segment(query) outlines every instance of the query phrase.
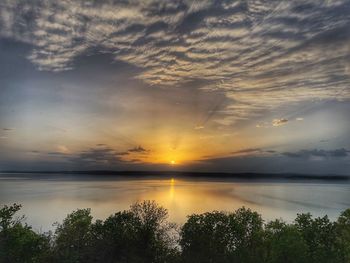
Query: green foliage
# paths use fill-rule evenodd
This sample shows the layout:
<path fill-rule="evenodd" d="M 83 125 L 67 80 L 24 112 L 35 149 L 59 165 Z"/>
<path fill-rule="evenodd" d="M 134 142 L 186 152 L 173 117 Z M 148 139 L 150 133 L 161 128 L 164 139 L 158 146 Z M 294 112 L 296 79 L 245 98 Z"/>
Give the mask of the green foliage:
<path fill-rule="evenodd" d="M 184 262 L 192 262 L 193 258 L 196 258 L 197 262 L 256 262 L 261 259 L 263 240 L 263 227 L 262 229 L 263 222 L 260 215 L 246 208 L 242 208 L 231 214 L 220 212 L 215 212 L 198 215 L 193 215 L 189 217 L 182 229 L 180 244 L 183 250 L 182 257 Z"/>
<path fill-rule="evenodd" d="M 93 226 L 94 244 L 92 252 L 92 257 L 95 262 L 129 262 L 141 262 L 139 254 L 135 246 L 137 240 L 139 221 L 131 213 L 127 211 L 122 212 L 119 212 L 111 216 L 104 221 L 97 221 Z"/>
<path fill-rule="evenodd" d="M 190 215 L 180 231 L 172 224 L 167 221 L 168 211 L 151 201 L 145 201 L 131 206 L 129 210 L 120 211 L 104 220 L 93 221 L 90 209 L 79 209 L 68 215 L 57 227 L 53 235 L 35 233 L 28 224 L 23 224 L 24 217 L 14 217 L 22 206 L 16 204 L 0 208 L 0 263 L 35 262 L 41 263 L 54 262 L 74 263 L 81 262 L 88 263 L 92 262 L 115 263 L 185 263 L 189 262 L 202 263 L 232 263 L 236 262 L 247 263 L 300 263 L 327 262 L 346 263 L 350 262 L 350 209 L 343 212 L 335 222 L 331 222 L 327 216 L 314 218 L 309 214 L 299 214 L 291 225 L 280 220 L 276 220 L 265 224 L 259 214 L 243 207 L 231 213 L 213 211 L 209 213 Z"/>
<path fill-rule="evenodd" d="M 337 221 L 336 227 L 336 233 L 337 235 L 336 240 L 336 244 L 338 256 L 340 261 L 343 262 L 350 262 L 350 209 L 348 209 L 341 213 L 341 214 Z"/>
<path fill-rule="evenodd" d="M 57 227 L 54 238 L 55 245 L 54 248 L 54 260 L 58 262 L 64 262 L 68 263 L 79 262 L 86 262 L 86 256 L 91 246 L 92 238 L 91 230 L 92 218 L 90 214 L 90 209 L 79 209 L 68 215 L 64 220 L 62 224 L 58 224 Z"/>
<path fill-rule="evenodd" d="M 219 212 L 212 212 L 199 215 L 193 215 L 189 216 L 187 221 L 182 228 L 181 235 L 180 244 L 182 248 L 182 258 L 183 262 L 193 262 L 194 257 L 197 262 L 226 262 L 228 259 L 228 255 L 230 252 L 229 218 L 225 213 Z"/>
<path fill-rule="evenodd" d="M 271 263 L 276 263 L 280 262 L 289 263 L 300 263 L 307 262 L 307 252 L 308 248 L 305 240 L 304 240 L 302 235 L 294 225 L 288 225 L 280 220 L 276 220 L 267 224 L 265 232 L 266 237 L 265 242 L 266 248 L 265 250 L 268 254 L 265 255 L 265 261 Z"/>
<path fill-rule="evenodd" d="M 260 261 L 262 256 L 263 236 L 263 220 L 259 214 L 243 207 L 237 210 L 236 212 L 229 215 L 230 219 L 231 235 L 232 241 L 233 241 L 231 246 L 234 250 L 231 256 L 231 262 L 255 262 Z"/>
<path fill-rule="evenodd" d="M 155 202 L 147 201 L 132 205 L 130 210 L 119 212 L 108 218 L 103 222 L 101 221 L 96 222 L 93 227 L 93 233 L 95 237 L 94 252 L 94 262 L 173 262 L 177 256 L 178 251 L 175 248 L 176 244 L 174 239 L 174 235 L 175 226 L 167 222 L 167 210 L 158 206 Z"/>
<path fill-rule="evenodd" d="M 0 209 L 0 263 L 16 262 L 20 263 L 33 262 L 44 262 L 47 260 L 50 253 L 49 241 L 49 237 L 35 232 L 27 225 L 21 223 L 24 217 L 14 218 L 14 215 L 20 210 L 21 206 L 16 204 L 9 206 L 5 206 Z"/>
<path fill-rule="evenodd" d="M 306 214 L 298 214 L 295 220 L 295 225 L 296 227 L 302 235 L 308 247 L 308 262 L 319 262 L 317 263 L 326 262 L 338 262 L 338 255 L 336 247 L 336 240 L 337 236 L 336 231 L 336 224 L 330 221 L 327 216 L 320 218 L 320 217 L 313 219 L 310 213 Z"/>
<path fill-rule="evenodd" d="M 173 261 L 173 258 L 176 253 L 176 242 L 174 238 L 175 230 L 175 225 L 170 223 L 167 221 L 168 213 L 166 209 L 157 205 L 154 201 L 143 201 L 145 202 L 137 203 L 131 206 L 130 213 L 136 218 L 139 223 L 137 225 L 137 237 L 136 247 L 144 261 L 141 262 L 166 262 Z"/>
<path fill-rule="evenodd" d="M 167 223 L 167 210 L 150 201 L 145 201 L 131 206 L 130 210 L 119 212 L 109 217 L 105 221 L 97 220 L 94 224 L 89 209 L 82 209 L 75 211 L 67 216 L 63 223 L 58 225 L 54 237 L 53 241 L 54 261 L 59 262 L 69 263 L 78 262 L 156 262 L 171 262 L 176 255 L 175 243 L 173 237 L 172 232 L 174 225 Z"/>

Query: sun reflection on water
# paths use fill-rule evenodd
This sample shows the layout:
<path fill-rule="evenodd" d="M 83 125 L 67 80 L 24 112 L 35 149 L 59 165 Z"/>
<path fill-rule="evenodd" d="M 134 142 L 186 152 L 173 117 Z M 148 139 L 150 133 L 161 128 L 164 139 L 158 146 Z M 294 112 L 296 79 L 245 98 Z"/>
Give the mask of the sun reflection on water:
<path fill-rule="evenodd" d="M 173 202 L 175 197 L 175 179 L 173 178 L 170 179 L 170 183 L 169 196 L 170 202 Z"/>

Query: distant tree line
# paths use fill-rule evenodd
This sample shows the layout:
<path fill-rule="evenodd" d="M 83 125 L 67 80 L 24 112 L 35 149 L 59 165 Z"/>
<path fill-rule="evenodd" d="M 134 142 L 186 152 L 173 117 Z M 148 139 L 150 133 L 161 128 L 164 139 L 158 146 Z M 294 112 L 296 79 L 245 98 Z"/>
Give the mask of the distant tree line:
<path fill-rule="evenodd" d="M 93 220 L 89 209 L 79 209 L 68 215 L 56 228 L 54 232 L 44 233 L 38 233 L 24 222 L 24 217 L 15 216 L 22 206 L 16 204 L 0 207 L 0 263 L 55 262 L 70 263 L 81 262 L 85 263 L 96 262 L 110 263 L 114 262 L 123 263 L 188 263 L 232 263 L 236 262 L 249 263 L 276 263 L 309 262 L 326 263 L 339 262 L 350 263 L 350 209 L 343 212 L 335 222 L 331 222 L 327 216 L 314 218 L 309 214 L 298 214 L 294 222 L 289 224 L 281 220 L 277 220 L 265 223 L 259 214 L 243 207 L 231 213 L 214 211 L 202 214 L 189 215 L 187 221 L 181 228 L 167 221 L 168 211 L 152 201 L 145 201 L 131 206 L 129 210 L 118 212 L 104 220 Z"/>

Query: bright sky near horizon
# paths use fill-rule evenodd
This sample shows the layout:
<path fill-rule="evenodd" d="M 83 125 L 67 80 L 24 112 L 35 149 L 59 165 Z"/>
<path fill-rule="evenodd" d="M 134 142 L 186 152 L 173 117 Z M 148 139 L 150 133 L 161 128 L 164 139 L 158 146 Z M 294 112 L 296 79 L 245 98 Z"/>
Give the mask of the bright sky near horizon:
<path fill-rule="evenodd" d="M 326 1 L 272 1 L 256 0 L 234 1 L 214 0 L 136 1 L 36 0 L 25 2 L 18 0 L 3 0 L 0 4 L 0 170 L 68 170 L 108 169 L 125 170 L 178 170 L 240 172 L 278 172 L 350 174 L 350 4 L 348 0 Z"/>

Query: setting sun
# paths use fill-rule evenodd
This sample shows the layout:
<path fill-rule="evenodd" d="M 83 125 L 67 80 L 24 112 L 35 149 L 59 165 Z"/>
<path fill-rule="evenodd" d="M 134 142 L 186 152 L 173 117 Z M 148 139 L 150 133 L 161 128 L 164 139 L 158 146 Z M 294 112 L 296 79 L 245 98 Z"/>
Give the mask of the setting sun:
<path fill-rule="evenodd" d="M 175 165 L 176 163 L 173 159 L 170 163 L 171 165 Z"/>

